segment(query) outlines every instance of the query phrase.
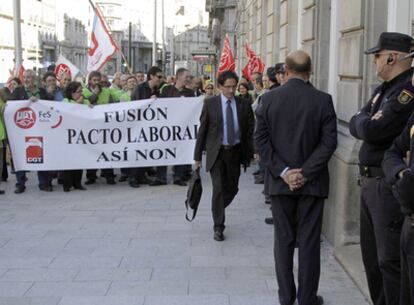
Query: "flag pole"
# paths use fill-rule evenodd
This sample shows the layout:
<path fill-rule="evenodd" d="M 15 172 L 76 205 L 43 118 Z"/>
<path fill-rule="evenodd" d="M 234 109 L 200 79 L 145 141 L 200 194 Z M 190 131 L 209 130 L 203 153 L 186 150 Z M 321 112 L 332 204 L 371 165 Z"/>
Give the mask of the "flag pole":
<path fill-rule="evenodd" d="M 95 13 L 98 12 L 101 16 L 105 22 L 105 26 L 108 28 L 111 33 L 110 35 L 112 40 L 115 45 L 116 49 L 121 53 L 121 56 L 126 64 L 129 71 L 132 75 L 132 70 L 126 57 L 122 51 L 118 43 L 112 36 L 112 31 L 110 27 L 106 21 L 105 17 L 102 13 L 99 7 L 100 6 L 95 6 L 92 1 L 93 0 L 89 0 L 89 2 Z"/>

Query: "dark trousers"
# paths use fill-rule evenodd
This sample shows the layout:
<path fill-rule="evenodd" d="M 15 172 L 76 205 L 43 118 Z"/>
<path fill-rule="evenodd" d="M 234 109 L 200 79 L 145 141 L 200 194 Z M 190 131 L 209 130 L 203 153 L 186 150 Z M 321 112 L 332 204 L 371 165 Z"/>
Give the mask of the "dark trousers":
<path fill-rule="evenodd" d="M 406 216 L 402 230 L 401 237 L 401 282 L 400 305 L 414 305 L 414 217 Z"/>
<path fill-rule="evenodd" d="M 279 299 L 281 305 L 293 305 L 297 297 L 299 305 L 311 305 L 315 304 L 318 289 L 320 274 L 320 241 L 322 222 L 324 199 L 319 197 L 309 196 L 304 195 L 300 196 L 271 196 L 272 210 L 274 222 L 274 234 L 275 238 L 274 247 L 274 253 L 276 274 L 279 290 Z M 295 245 L 298 242 L 298 289 L 296 292 L 293 269 L 293 261 Z"/>
<path fill-rule="evenodd" d="M 361 177 L 361 204 L 360 227 L 362 257 L 366 273 L 371 298 L 374 305 L 397 305 L 399 302 L 400 284 L 400 235 L 403 217 L 399 204 L 392 194 L 391 187 L 381 178 L 369 178 Z"/>
<path fill-rule="evenodd" d="M 161 181 L 159 182 L 167 183 L 167 167 L 165 166 L 158 166 L 160 167 L 156 167 L 156 180 Z"/>
<path fill-rule="evenodd" d="M 109 178 L 113 178 L 115 177 L 114 172 L 114 170 L 110 168 L 111 169 L 101 169 L 101 175 L 107 179 Z M 88 169 L 86 175 L 87 179 L 89 180 L 93 180 L 93 181 L 97 179 L 97 169 Z"/>
<path fill-rule="evenodd" d="M 2 165 L 2 172 L 0 178 L 3 180 L 7 180 L 8 178 L 7 159 L 6 161 L 7 149 L 5 145 L 4 146 L 2 150 L 2 164 L 0 164 L 1 167 Z"/>
<path fill-rule="evenodd" d="M 145 179 L 146 178 L 145 173 L 145 168 L 128 168 L 128 182 L 131 183 L 142 183 Z"/>
<path fill-rule="evenodd" d="M 52 184 L 52 175 L 50 171 L 37 171 L 39 187 L 51 186 Z M 26 175 L 26 171 L 17 171 L 16 174 L 16 187 L 19 188 L 25 188 L 25 184 L 27 179 Z"/>
<path fill-rule="evenodd" d="M 63 171 L 63 186 L 64 188 L 68 188 L 73 187 L 78 188 L 82 186 L 81 183 L 82 178 L 83 170 L 65 170 L 67 171 Z"/>
<path fill-rule="evenodd" d="M 238 186 L 240 174 L 240 147 L 236 146 L 235 148 L 227 150 L 222 148 L 219 153 L 218 157 L 210 171 L 212 182 L 212 213 L 214 225 L 214 231 L 219 231 L 223 232 L 225 228 L 225 208 L 230 205 L 230 204 L 238 192 Z"/>
<path fill-rule="evenodd" d="M 174 181 L 179 180 L 183 181 L 187 181 L 191 176 L 192 166 L 190 165 L 177 165 L 173 167 L 173 177 Z"/>

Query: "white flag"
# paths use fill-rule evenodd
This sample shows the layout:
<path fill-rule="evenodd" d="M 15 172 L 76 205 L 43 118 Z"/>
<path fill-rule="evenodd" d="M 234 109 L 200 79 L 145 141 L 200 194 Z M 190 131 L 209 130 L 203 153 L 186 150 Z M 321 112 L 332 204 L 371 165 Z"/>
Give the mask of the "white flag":
<path fill-rule="evenodd" d="M 105 25 L 104 21 L 98 11 L 95 8 L 95 13 L 92 30 L 91 37 L 91 45 L 88 51 L 88 58 L 87 71 L 89 72 L 97 70 L 100 70 L 115 52 L 117 48 Z"/>
<path fill-rule="evenodd" d="M 60 54 L 56 63 L 55 73 L 58 80 L 60 80 L 63 74 L 67 73 L 72 79 L 73 80 L 79 72 L 79 69 L 71 62 L 62 55 Z"/>

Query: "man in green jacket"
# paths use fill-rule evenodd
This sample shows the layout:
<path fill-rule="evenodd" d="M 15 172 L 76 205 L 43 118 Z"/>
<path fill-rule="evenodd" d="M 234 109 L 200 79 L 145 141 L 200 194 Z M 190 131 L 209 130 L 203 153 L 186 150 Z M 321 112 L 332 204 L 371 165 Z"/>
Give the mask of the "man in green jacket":
<path fill-rule="evenodd" d="M 88 85 L 83 90 L 84 98 L 88 99 L 92 105 L 101 105 L 119 102 L 116 92 L 112 89 L 103 87 L 101 85 L 102 74 L 98 71 L 92 71 L 88 77 Z M 115 177 L 113 169 L 101 169 L 101 175 L 106 178 L 107 184 L 115 184 Z M 87 181 L 84 183 L 88 185 L 95 183 L 97 178 L 97 170 L 93 169 L 87 171 L 87 175 L 86 173 Z"/>

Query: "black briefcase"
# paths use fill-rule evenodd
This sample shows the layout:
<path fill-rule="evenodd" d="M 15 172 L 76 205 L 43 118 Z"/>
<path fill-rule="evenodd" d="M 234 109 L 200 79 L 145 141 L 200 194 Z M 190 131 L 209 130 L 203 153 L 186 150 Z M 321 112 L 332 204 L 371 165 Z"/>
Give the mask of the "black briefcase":
<path fill-rule="evenodd" d="M 187 197 L 185 201 L 186 210 L 186 214 L 185 216 L 187 220 L 191 222 L 195 217 L 198 209 L 202 194 L 202 185 L 200 175 L 200 169 L 198 169 L 194 171 L 193 172 L 191 179 L 190 179 L 187 193 Z M 188 216 L 189 209 L 193 210 L 193 215 L 191 219 Z"/>

